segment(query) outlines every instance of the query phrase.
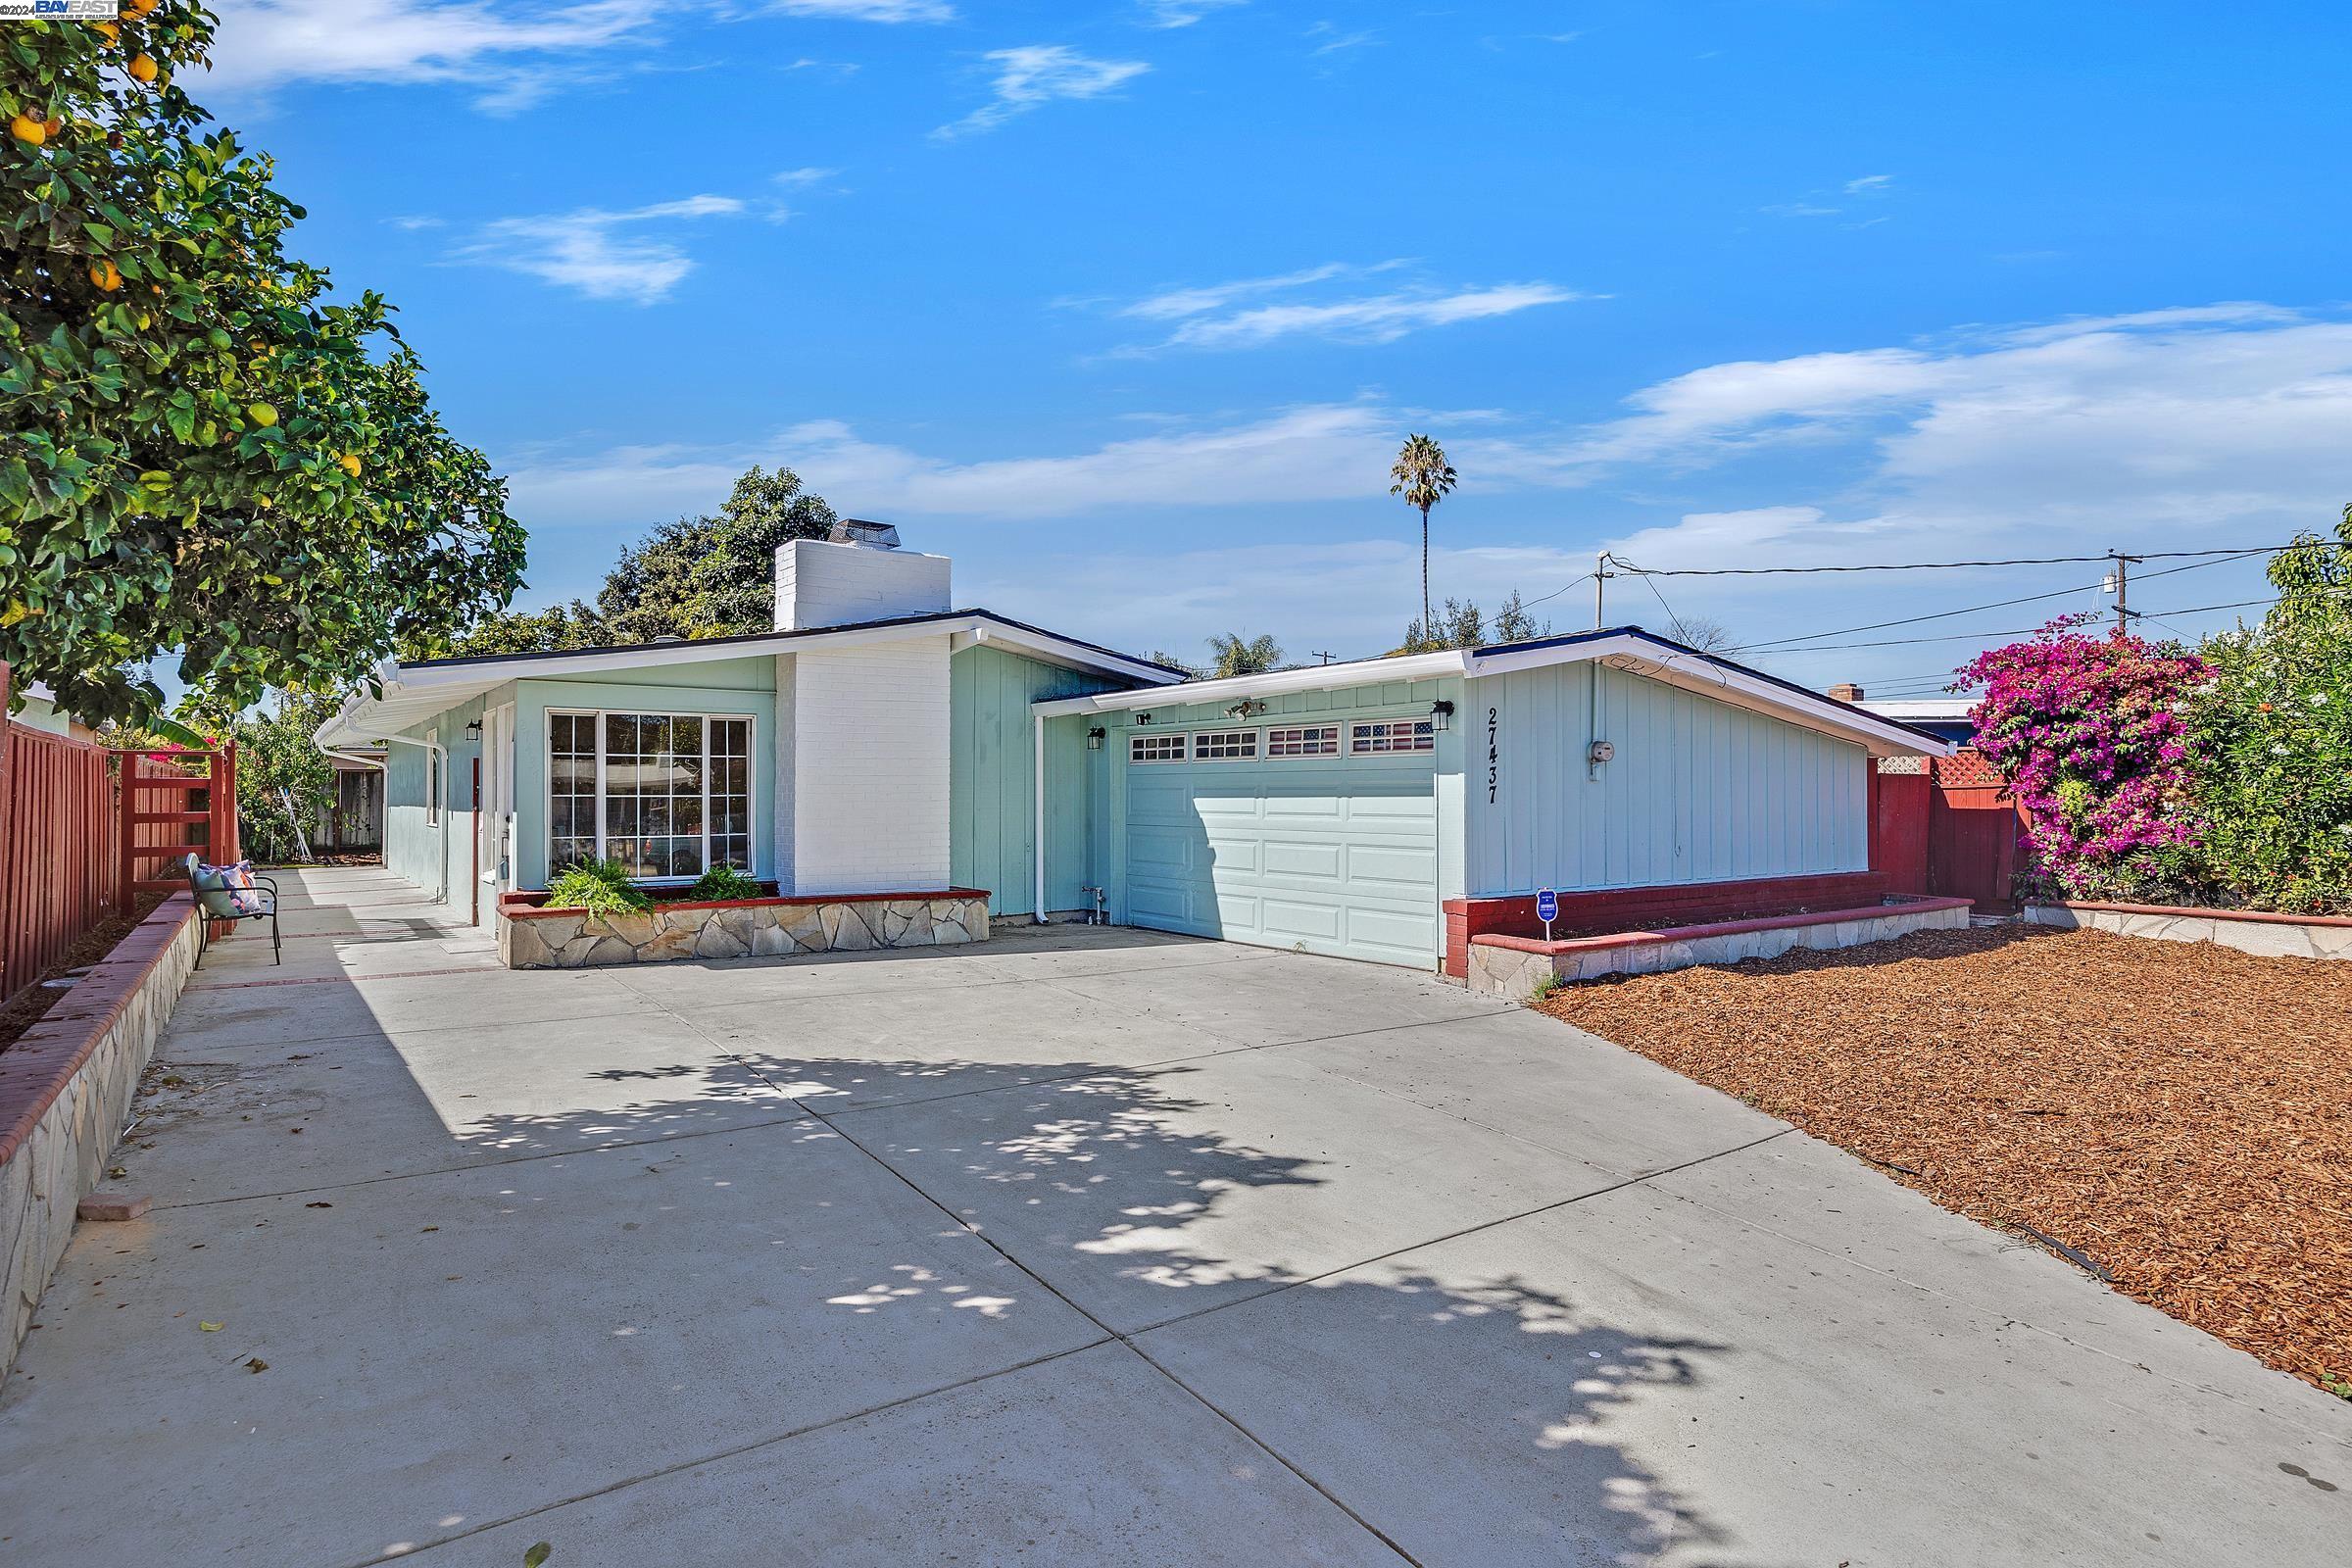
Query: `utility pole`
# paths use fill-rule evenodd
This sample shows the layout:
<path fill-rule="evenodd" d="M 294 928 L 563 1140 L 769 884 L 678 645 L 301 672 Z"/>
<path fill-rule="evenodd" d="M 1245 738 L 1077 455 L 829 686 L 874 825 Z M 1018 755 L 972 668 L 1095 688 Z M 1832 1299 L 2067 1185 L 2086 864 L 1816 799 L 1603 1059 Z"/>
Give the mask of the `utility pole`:
<path fill-rule="evenodd" d="M 2102 587 L 2114 594 L 2115 630 L 2120 633 L 2128 629 L 2129 622 L 2134 613 L 2128 607 L 2128 566 L 2139 563 L 2142 559 L 2112 550 L 2108 554 L 2115 566 Z"/>
<path fill-rule="evenodd" d="M 1328 652 L 1317 651 L 1312 653 L 1311 657 L 1317 658 L 1323 665 L 1329 665 L 1334 661 L 1334 655 Z"/>
<path fill-rule="evenodd" d="M 1594 610 L 1593 630 L 1604 629 L 1604 582 L 1615 574 L 1607 569 L 1611 557 L 1604 550 L 1596 558 L 1594 576 Z"/>

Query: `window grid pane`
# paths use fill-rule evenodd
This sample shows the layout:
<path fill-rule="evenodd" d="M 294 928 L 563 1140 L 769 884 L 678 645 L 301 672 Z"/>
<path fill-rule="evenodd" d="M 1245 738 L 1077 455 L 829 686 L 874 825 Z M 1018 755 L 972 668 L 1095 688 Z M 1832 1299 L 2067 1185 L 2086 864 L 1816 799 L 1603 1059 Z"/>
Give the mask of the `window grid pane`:
<path fill-rule="evenodd" d="M 1234 760 L 1254 759 L 1257 755 L 1258 732 L 1252 729 L 1196 733 L 1194 757 L 1196 760 Z"/>
<path fill-rule="evenodd" d="M 748 870 L 751 862 L 751 720 L 688 714 L 608 712 L 603 715 L 557 713 L 550 715 L 550 865 L 554 870 L 595 856 L 600 805 L 597 790 L 599 741 L 603 746 L 605 853 L 634 878 L 691 878 L 705 870 L 707 828 L 709 863 L 727 863 Z"/>
<path fill-rule="evenodd" d="M 1269 729 L 1265 735 L 1265 752 L 1268 757 L 1294 757 L 1334 756 L 1340 752 L 1340 730 L 1338 725 L 1319 725 L 1301 727 Z"/>
<path fill-rule="evenodd" d="M 1350 749 L 1355 755 L 1427 752 L 1434 750 L 1434 723 L 1429 719 L 1362 722 L 1351 725 Z"/>
<path fill-rule="evenodd" d="M 551 715 L 550 746 L 550 871 L 554 872 L 596 858 L 598 823 L 596 789 L 596 719 L 591 715 L 557 713 Z"/>
<path fill-rule="evenodd" d="M 1188 737 L 1181 733 L 1157 733 L 1132 736 L 1130 740 L 1130 760 L 1134 762 L 1180 762 L 1186 760 Z"/>

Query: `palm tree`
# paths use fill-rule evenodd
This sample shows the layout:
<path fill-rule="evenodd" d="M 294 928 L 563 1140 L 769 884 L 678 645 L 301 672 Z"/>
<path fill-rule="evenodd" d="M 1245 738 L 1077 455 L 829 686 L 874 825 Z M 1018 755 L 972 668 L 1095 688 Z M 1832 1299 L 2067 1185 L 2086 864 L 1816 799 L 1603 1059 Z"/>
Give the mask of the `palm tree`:
<path fill-rule="evenodd" d="M 1391 495 L 1401 495 L 1408 505 L 1419 509 L 1422 521 L 1422 569 L 1423 612 L 1420 624 L 1426 628 L 1432 624 L 1429 583 L 1429 514 L 1432 508 L 1455 486 L 1457 471 L 1449 465 L 1442 448 L 1430 436 L 1412 433 L 1404 443 L 1392 469 Z"/>
<path fill-rule="evenodd" d="M 1273 669 L 1282 658 L 1282 651 L 1276 639 L 1269 634 L 1247 640 L 1235 633 L 1214 635 L 1206 641 L 1216 659 L 1209 678 L 1219 678 L 1267 672 Z"/>

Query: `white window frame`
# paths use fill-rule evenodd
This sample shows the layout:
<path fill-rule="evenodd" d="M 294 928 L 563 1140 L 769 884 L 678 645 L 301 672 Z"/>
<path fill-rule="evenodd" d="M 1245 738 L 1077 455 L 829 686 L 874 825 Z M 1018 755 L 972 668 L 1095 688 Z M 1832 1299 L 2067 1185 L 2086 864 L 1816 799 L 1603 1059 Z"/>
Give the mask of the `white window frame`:
<path fill-rule="evenodd" d="M 1155 731 L 1131 733 L 1129 737 L 1129 763 L 1136 765 L 1161 765 L 1186 762 L 1190 758 L 1191 738 L 1185 731 Z M 1175 741 L 1173 755 L 1149 756 L 1143 754 L 1153 742 Z"/>
<path fill-rule="evenodd" d="M 553 724 L 558 715 L 592 718 L 595 738 L 595 857 L 600 859 L 609 858 L 606 717 L 614 715 L 700 719 L 703 725 L 703 805 L 700 835 L 702 862 L 707 871 L 711 862 L 710 724 L 714 721 L 740 721 L 746 724 L 746 786 L 747 815 L 745 874 L 757 876 L 759 727 L 757 714 L 738 711 L 693 711 L 635 708 L 602 709 L 551 706 L 543 711 L 541 740 L 542 781 L 540 847 L 549 859 L 545 874 L 551 879 L 560 868 L 553 863 Z M 633 879 L 649 886 L 683 886 L 698 880 L 698 875 L 670 875 Z"/>
<path fill-rule="evenodd" d="M 1258 760 L 1261 755 L 1260 731 L 1254 728 L 1232 728 L 1198 731 L 1193 734 L 1192 760 L 1197 762 L 1222 762 Z M 1209 750 L 1229 742 L 1236 743 L 1237 749 L 1226 751 Z"/>
<path fill-rule="evenodd" d="M 1352 721 L 1348 727 L 1348 754 L 1352 756 L 1394 756 L 1434 753 L 1434 720 L 1429 716 Z M 1370 744 L 1375 730 L 1383 732 L 1388 744 Z M 1396 744 L 1399 730 L 1410 744 Z"/>
<path fill-rule="evenodd" d="M 1269 760 L 1293 760 L 1339 756 L 1343 754 L 1343 728 L 1336 721 L 1305 724 L 1271 726 L 1264 730 L 1261 745 L 1262 755 Z M 1311 746 L 1307 737 L 1329 736 L 1328 747 Z M 1298 749 L 1283 751 L 1276 748 L 1284 743 Z M 1279 741 L 1277 737 L 1293 737 L 1289 742 Z"/>

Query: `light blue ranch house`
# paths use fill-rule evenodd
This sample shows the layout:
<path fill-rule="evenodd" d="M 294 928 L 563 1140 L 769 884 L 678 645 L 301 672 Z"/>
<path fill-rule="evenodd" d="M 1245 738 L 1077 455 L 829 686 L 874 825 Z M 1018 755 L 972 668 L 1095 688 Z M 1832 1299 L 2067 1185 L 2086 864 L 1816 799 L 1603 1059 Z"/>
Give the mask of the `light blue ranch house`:
<path fill-rule="evenodd" d="M 530 896 L 567 863 L 609 857 L 652 889 L 677 889 L 723 863 L 769 885 L 789 936 L 715 949 L 789 954 L 824 945 L 891 945 L 906 918 L 924 929 L 984 895 L 986 916 L 956 927 L 970 937 L 1007 920 L 1090 919 L 1462 974 L 1471 937 L 1525 924 L 1536 890 L 1682 908 L 1884 892 L 1869 865 L 1875 759 L 1938 755 L 1949 748 L 1925 732 L 1632 628 L 1207 680 L 979 609 L 954 609 L 948 559 L 900 548 L 895 528 L 855 520 L 778 550 L 775 629 L 756 635 L 569 652 L 386 663 L 317 735 L 328 753 L 386 744 L 386 866 L 486 925 L 555 916 Z M 571 962 L 596 943 L 550 923 L 551 961 Z M 866 909 L 855 943 L 808 910 Z"/>

